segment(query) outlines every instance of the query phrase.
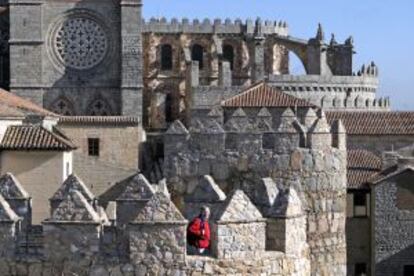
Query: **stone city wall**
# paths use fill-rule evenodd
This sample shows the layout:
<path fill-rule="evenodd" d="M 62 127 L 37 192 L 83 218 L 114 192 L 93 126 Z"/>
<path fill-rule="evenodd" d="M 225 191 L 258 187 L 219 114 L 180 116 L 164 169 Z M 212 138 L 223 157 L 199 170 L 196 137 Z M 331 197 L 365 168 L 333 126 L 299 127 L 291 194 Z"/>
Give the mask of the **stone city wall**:
<path fill-rule="evenodd" d="M 299 194 L 305 210 L 307 210 L 307 240 L 310 249 L 312 273 L 327 275 L 344 275 L 346 270 L 345 216 L 346 196 L 346 167 L 345 134 L 342 126 L 330 127 L 326 122 L 324 115 L 318 117 L 311 109 L 306 113 L 303 126 L 288 110 L 282 117 L 280 127 L 275 130 L 264 122 L 261 129 L 251 121 L 243 110 L 239 109 L 221 125 L 213 118 L 195 119 L 187 130 L 180 122 L 175 122 L 165 134 L 165 174 L 175 203 L 180 209 L 185 205 L 184 197 L 192 192 L 196 186 L 200 177 L 204 175 L 211 175 L 223 191 L 228 192 L 236 188 L 241 188 L 257 204 L 254 191 L 263 178 L 271 177 L 280 189 L 294 188 Z M 263 138 L 273 134 L 270 144 Z M 282 142 L 283 146 L 278 145 Z"/>
<path fill-rule="evenodd" d="M 213 242 L 219 250 L 218 256 L 191 256 L 187 255 L 186 228 L 188 222 L 171 201 L 166 192 L 151 184 L 141 174 L 136 174 L 111 188 L 103 198 L 96 198 L 79 178 L 72 175 L 65 181 L 52 198 L 53 206 L 50 217 L 42 223 L 42 229 L 36 244 L 28 244 L 23 248 L 15 248 L 19 241 L 33 236 L 32 226 L 27 226 L 27 235 L 18 235 L 21 230 L 18 226 L 21 219 L 0 194 L 0 254 L 0 270 L 3 275 L 130 275 L 226 275 L 230 274 L 253 275 L 310 275 L 310 264 L 306 255 L 290 254 L 274 251 L 265 251 L 265 220 L 246 195 L 240 189 L 230 193 L 219 209 L 218 223 L 212 222 L 213 228 L 217 226 L 217 235 Z M 121 213 L 112 222 L 108 220 L 106 200 L 113 201 L 118 205 L 140 202 L 126 214 Z M 9 178 L 2 178 L 2 184 L 9 183 L 10 190 L 23 192 L 16 182 L 4 182 Z M 125 222 L 124 214 L 129 218 L 129 223 Z M 0 190 L 3 195 L 6 190 Z"/>

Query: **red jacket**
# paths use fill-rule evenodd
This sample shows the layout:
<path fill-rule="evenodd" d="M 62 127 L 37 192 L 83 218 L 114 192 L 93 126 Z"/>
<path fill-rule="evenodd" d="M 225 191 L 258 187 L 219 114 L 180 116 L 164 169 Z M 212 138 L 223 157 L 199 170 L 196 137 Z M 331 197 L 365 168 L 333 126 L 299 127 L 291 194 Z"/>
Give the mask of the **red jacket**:
<path fill-rule="evenodd" d="M 209 248 L 210 244 L 210 227 L 208 221 L 204 221 L 202 224 L 202 220 L 198 217 L 197 217 L 192 220 L 187 229 L 187 236 L 188 242 L 189 244 L 198 248 Z M 204 227 L 204 235 L 202 232 L 202 227 Z"/>

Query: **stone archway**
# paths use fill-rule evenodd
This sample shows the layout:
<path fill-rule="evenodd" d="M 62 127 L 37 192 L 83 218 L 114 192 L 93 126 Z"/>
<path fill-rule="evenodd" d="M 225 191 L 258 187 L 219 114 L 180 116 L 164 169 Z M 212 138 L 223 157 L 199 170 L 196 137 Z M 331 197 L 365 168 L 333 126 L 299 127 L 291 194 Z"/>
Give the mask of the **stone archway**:
<path fill-rule="evenodd" d="M 308 68 L 307 45 L 307 41 L 303 40 L 284 37 L 275 36 L 270 39 L 269 43 L 271 43 L 272 47 L 279 46 L 277 47 L 282 47 L 288 52 L 292 54 L 299 59 L 302 64 L 304 68 L 306 73 L 308 72 Z"/>

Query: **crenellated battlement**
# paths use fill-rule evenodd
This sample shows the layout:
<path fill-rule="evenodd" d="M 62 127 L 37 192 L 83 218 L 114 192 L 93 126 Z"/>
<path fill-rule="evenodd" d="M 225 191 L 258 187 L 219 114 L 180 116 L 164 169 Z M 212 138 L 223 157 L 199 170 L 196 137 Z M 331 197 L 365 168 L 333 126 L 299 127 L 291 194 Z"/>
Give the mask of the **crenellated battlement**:
<path fill-rule="evenodd" d="M 2 195 L 9 195 L 9 191 L 27 194 L 12 175 L 8 174 L 1 178 L 2 184 L 8 184 L 8 189 L 0 190 L 0 247 L 1 271 L 7 275 L 22 275 L 11 271 L 17 266 L 28 271 L 32 269 L 35 262 L 37 273 L 44 274 L 53 266 L 53 274 L 109 275 L 117 271 L 117 275 L 130 275 L 130 271 L 159 271 L 165 271 L 168 276 L 172 270 L 180 274 L 190 274 L 209 267 L 213 274 L 226 272 L 231 273 L 243 273 L 253 264 L 256 270 L 264 275 L 309 275 L 310 269 L 306 239 L 305 212 L 300 208 L 294 219 L 290 219 L 288 209 L 295 208 L 288 195 L 280 195 L 271 209 L 280 208 L 277 212 L 287 219 L 276 223 L 272 221 L 273 227 L 298 227 L 297 231 L 304 234 L 292 242 L 289 237 L 273 237 L 283 244 L 279 251 L 274 248 L 266 249 L 266 240 L 273 233 L 266 233 L 266 226 L 269 216 L 264 217 L 260 211 L 242 189 L 236 189 L 225 194 L 211 176 L 206 175 L 198 184 L 185 208 L 187 216 L 183 216 L 181 212 L 171 200 L 169 194 L 147 180 L 143 175 L 137 173 L 112 187 L 99 198 L 95 197 L 78 177 L 74 175 L 69 176 L 51 199 L 51 216 L 39 226 L 26 225 L 23 229 L 20 225 L 22 218 L 17 215 L 17 207 L 11 204 Z M 199 207 L 205 204 L 212 206 L 214 213 L 209 221 L 212 233 L 210 258 L 191 256 L 187 253 L 186 230 L 189 220 L 198 215 Z M 111 201 L 119 211 L 111 223 L 105 218 Z M 20 242 L 26 242 L 28 250 L 22 250 L 19 246 Z M 32 255 L 32 247 L 42 247 Z M 30 242 L 36 237 L 36 245 Z M 297 224 L 298 216 L 301 222 Z M 273 263 L 270 267 L 267 263 Z"/>
<path fill-rule="evenodd" d="M 366 65 L 362 65 L 361 69 L 357 72 L 357 76 L 370 76 L 376 78 L 377 78 L 379 74 L 379 70 L 375 63 L 372 61 L 370 64 Z"/>
<path fill-rule="evenodd" d="M 305 103 L 298 101 L 295 109 L 277 106 L 267 108 L 257 102 L 267 92 L 283 98 L 279 103 L 287 102 L 290 96 L 279 94 L 275 91 L 266 89 L 262 84 L 257 84 L 220 107 L 215 107 L 211 110 L 199 110 L 193 112 L 191 119 L 186 127 L 180 120 L 174 122 L 164 135 L 164 173 L 177 205 L 185 208 L 189 201 L 194 207 L 199 205 L 193 194 L 201 190 L 195 187 L 201 177 L 203 189 L 213 191 L 216 196 L 209 204 L 214 208 L 223 205 L 229 198 L 219 197 L 218 186 L 225 191 L 241 189 L 253 202 L 267 219 L 266 238 L 266 247 L 287 252 L 297 252 L 289 244 L 303 237 L 309 242 L 302 250 L 309 245 L 312 270 L 322 267 L 341 275 L 345 275 L 345 237 L 344 231 L 346 188 L 346 133 L 340 121 L 329 124 L 323 111 L 314 107 L 307 107 Z M 247 96 L 253 91 L 258 93 L 256 98 Z M 300 217 L 300 210 L 307 210 L 306 215 Z M 206 179 L 204 175 L 211 175 L 214 180 Z M 324 205 L 323 209 L 318 208 L 321 201 Z M 310 225 L 305 229 L 300 229 L 305 224 Z M 334 256 L 331 252 L 343 252 Z M 287 207 L 287 202 L 291 202 L 293 206 Z M 333 202 L 339 204 L 333 208 Z M 261 226 L 256 226 L 259 232 Z M 329 258 L 329 265 L 325 262 Z"/>
<path fill-rule="evenodd" d="M 267 35 L 272 35 L 274 34 L 282 36 L 287 36 L 289 31 L 287 23 L 283 21 L 273 21 L 269 20 L 263 21 L 259 19 L 255 21 L 250 19 L 243 21 L 239 19 L 234 20 L 228 19 L 223 20 L 217 19 L 212 20 L 207 18 L 203 20 L 195 19 L 191 21 L 186 18 L 179 20 L 175 18 L 168 20 L 165 18 L 152 18 L 147 21 L 143 20 L 143 33 L 183 33 L 206 34 L 243 34 L 252 35 L 256 34 Z"/>
<path fill-rule="evenodd" d="M 319 149 L 333 147 L 332 141 L 345 138 L 340 138 L 337 133 L 331 132 L 331 127 L 327 122 L 324 112 L 321 110 L 319 117 L 312 108 L 307 109 L 301 108 L 294 113 L 290 108 L 274 110 L 271 112 L 266 108 L 244 111 L 244 108 L 238 108 L 231 114 L 226 114 L 222 111 L 221 117 L 217 115 L 217 109 L 212 111 L 205 117 L 201 116 L 192 120 L 188 129 L 179 121 L 174 122 L 166 133 L 165 145 L 166 149 L 174 149 L 176 146 L 182 149 L 187 148 L 193 148 L 207 154 L 220 154 L 224 152 L 231 152 L 235 151 L 247 154 L 259 154 L 270 150 L 276 153 L 289 152 L 293 151 L 298 148 Z M 215 116 L 210 115 L 215 111 Z M 345 141 L 339 143 L 345 144 Z"/>

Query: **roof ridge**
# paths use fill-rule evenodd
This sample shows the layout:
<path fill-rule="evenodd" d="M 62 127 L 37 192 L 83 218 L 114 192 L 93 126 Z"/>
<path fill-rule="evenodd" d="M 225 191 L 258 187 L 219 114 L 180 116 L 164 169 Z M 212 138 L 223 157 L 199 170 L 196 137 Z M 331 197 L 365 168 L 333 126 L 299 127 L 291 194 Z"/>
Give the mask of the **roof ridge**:
<path fill-rule="evenodd" d="M 6 131 L 0 144 L 0 148 L 5 149 L 13 150 L 26 149 L 33 149 L 40 150 L 38 149 L 61 150 L 70 150 L 77 149 L 73 142 L 48 129 L 43 126 L 39 125 L 12 125 L 7 127 Z"/>
<path fill-rule="evenodd" d="M 316 107 L 308 101 L 288 94 L 276 87 L 272 86 L 265 82 L 261 81 L 247 88 L 242 92 L 234 96 L 224 100 L 221 103 L 222 106 L 233 107 L 290 107 L 297 106 L 312 107 Z"/>
<path fill-rule="evenodd" d="M 244 95 L 249 93 L 254 89 L 252 88 L 256 88 L 260 87 L 260 86 L 265 84 L 265 82 L 264 81 L 260 81 L 252 85 L 247 88 L 242 92 L 234 96 L 227 99 L 223 100 L 223 103 L 231 99 L 232 99 L 243 96 Z"/>

